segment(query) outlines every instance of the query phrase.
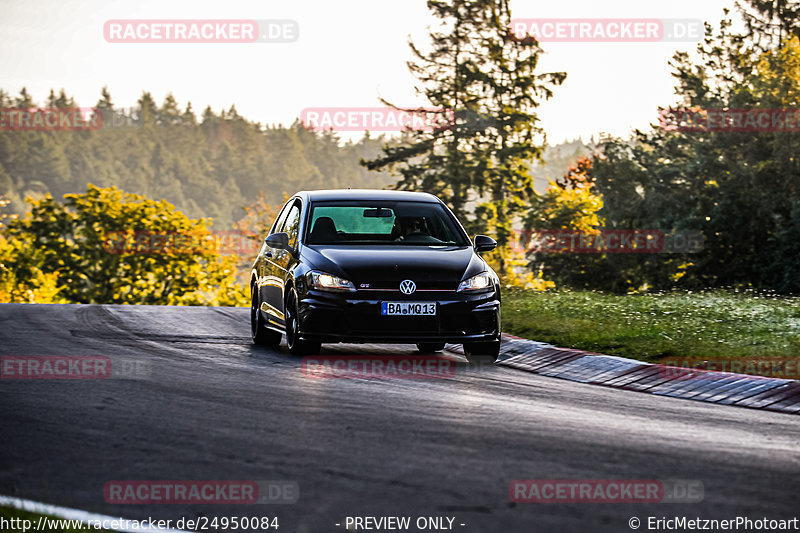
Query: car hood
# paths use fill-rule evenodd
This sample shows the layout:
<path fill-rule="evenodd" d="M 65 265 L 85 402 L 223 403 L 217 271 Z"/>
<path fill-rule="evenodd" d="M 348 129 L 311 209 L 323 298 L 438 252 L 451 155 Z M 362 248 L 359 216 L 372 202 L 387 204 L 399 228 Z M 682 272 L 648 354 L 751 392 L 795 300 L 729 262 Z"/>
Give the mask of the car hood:
<path fill-rule="evenodd" d="M 366 283 L 375 288 L 387 285 L 393 287 L 403 280 L 412 279 L 419 288 L 455 288 L 461 280 L 486 270 L 486 265 L 471 247 L 442 246 L 438 247 L 421 247 L 403 245 L 393 246 L 329 246 L 315 245 L 305 247 L 308 261 L 317 269 L 341 276 L 354 282 L 357 288 Z"/>

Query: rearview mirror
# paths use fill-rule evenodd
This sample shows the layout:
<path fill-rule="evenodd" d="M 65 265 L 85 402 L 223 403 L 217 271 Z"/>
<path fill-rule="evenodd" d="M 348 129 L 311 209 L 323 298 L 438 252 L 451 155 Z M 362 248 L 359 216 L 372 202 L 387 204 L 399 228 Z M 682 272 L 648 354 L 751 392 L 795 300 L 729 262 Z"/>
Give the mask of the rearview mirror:
<path fill-rule="evenodd" d="M 284 232 L 280 232 L 269 235 L 270 236 L 266 237 L 265 242 L 269 247 L 277 249 L 288 249 L 289 245 L 289 238 L 288 233 Z"/>
<path fill-rule="evenodd" d="M 388 218 L 392 217 L 393 211 L 387 208 L 376 208 L 372 209 L 364 209 L 363 216 L 367 218 Z"/>
<path fill-rule="evenodd" d="M 485 235 L 476 235 L 474 239 L 474 247 L 477 252 L 484 252 L 493 250 L 497 246 L 497 242 L 493 239 Z"/>

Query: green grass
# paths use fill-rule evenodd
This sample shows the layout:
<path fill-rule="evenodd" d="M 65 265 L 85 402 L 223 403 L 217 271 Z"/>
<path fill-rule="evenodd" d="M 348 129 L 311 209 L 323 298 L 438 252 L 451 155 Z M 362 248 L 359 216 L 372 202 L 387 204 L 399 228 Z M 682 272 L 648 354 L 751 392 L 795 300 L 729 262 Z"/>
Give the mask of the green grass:
<path fill-rule="evenodd" d="M 672 357 L 720 359 L 800 357 L 800 297 L 781 297 L 738 291 L 719 291 L 698 293 L 674 292 L 655 294 L 615 295 L 584 291 L 556 291 L 540 292 L 505 290 L 503 294 L 503 332 L 564 347 L 574 348 L 656 362 Z"/>
<path fill-rule="evenodd" d="M 0 506 L 0 517 L 6 521 L 6 527 L 0 527 L 0 533 L 34 533 L 38 520 L 43 516 L 48 517 L 50 516 L 8 507 Z M 70 533 L 91 531 L 95 533 L 101 533 L 108 530 L 89 528 L 84 523 L 81 528 L 59 527 L 55 527 L 51 521 L 49 527 L 45 528 L 43 523 L 43 533 Z M 19 521 L 24 520 L 30 520 L 29 528 L 26 532 Z M 60 520 L 57 518 L 49 517 L 51 520 Z M 11 519 L 20 519 L 11 523 Z M 14 527 L 10 527 L 12 523 Z"/>

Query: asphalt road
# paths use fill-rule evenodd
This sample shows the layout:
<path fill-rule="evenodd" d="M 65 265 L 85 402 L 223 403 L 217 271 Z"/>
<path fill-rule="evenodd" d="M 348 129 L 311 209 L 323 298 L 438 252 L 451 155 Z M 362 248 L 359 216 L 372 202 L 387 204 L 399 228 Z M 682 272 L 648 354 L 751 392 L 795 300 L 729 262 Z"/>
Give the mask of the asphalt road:
<path fill-rule="evenodd" d="M 281 532 L 341 532 L 346 516 L 453 517 L 455 532 L 630 531 L 628 519 L 654 517 L 749 518 L 789 518 L 800 514 L 800 417 L 790 415 L 653 396 L 547 378 L 500 366 L 472 369 L 460 363 L 449 379 L 310 379 L 287 349 L 268 350 L 249 343 L 248 309 L 0 304 L 0 355 L 104 355 L 119 368 L 136 363 L 135 373 L 96 380 L 0 380 L 0 493 L 116 516 L 173 519 L 199 516 L 278 516 Z M 285 505 L 123 505 L 106 503 L 102 488 L 110 480 L 292 480 L 299 486 L 299 502 Z M 705 497 L 697 503 L 511 503 L 508 483 L 519 479 L 700 479 Z M 324 348 L 325 353 L 413 353 L 412 348 L 332 345 Z"/>

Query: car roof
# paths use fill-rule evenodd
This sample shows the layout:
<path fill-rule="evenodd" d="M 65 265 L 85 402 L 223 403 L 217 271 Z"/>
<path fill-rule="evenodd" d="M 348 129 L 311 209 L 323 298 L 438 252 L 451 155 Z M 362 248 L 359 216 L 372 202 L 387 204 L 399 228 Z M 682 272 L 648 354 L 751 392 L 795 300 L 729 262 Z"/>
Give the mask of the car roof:
<path fill-rule="evenodd" d="M 310 202 L 321 201 L 350 200 L 405 201 L 415 201 L 422 202 L 439 203 L 439 199 L 432 194 L 420 192 L 389 190 L 369 189 L 334 189 L 328 190 L 299 191 L 295 196 L 307 198 Z"/>

